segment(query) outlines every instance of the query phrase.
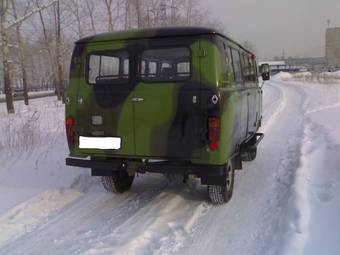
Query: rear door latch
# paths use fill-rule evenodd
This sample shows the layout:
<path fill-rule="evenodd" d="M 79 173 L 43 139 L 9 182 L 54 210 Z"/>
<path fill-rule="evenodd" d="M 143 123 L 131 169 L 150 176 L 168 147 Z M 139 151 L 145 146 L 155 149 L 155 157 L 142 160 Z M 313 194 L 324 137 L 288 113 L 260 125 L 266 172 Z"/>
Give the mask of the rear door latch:
<path fill-rule="evenodd" d="M 140 102 L 144 101 L 144 98 L 136 97 L 132 98 L 132 101 L 135 102 Z"/>

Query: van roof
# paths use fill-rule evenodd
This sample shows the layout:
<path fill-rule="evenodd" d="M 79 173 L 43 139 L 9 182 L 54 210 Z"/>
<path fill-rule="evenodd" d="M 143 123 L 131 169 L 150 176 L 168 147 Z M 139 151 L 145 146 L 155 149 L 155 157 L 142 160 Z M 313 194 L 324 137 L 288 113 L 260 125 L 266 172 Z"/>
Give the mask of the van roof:
<path fill-rule="evenodd" d="M 212 34 L 221 36 L 236 44 L 244 50 L 251 54 L 253 54 L 241 45 L 235 41 L 214 29 L 210 28 L 202 27 L 164 27 L 158 28 L 137 29 L 121 31 L 105 33 L 98 34 L 91 36 L 86 37 L 81 39 L 76 42 L 77 44 L 81 43 L 98 42 L 110 41 L 119 40 L 140 39 L 155 38 L 174 37 L 183 36 L 192 36 Z"/>

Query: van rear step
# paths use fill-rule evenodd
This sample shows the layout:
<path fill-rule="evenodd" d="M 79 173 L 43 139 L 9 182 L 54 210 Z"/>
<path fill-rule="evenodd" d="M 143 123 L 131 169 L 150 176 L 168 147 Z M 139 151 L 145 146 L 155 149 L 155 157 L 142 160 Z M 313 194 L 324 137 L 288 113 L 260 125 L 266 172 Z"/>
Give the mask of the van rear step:
<path fill-rule="evenodd" d="M 257 145 L 261 142 L 264 137 L 264 134 L 262 133 L 255 133 L 252 137 L 241 146 L 240 153 L 240 157 L 241 161 L 252 161 L 256 158 L 257 152 Z"/>

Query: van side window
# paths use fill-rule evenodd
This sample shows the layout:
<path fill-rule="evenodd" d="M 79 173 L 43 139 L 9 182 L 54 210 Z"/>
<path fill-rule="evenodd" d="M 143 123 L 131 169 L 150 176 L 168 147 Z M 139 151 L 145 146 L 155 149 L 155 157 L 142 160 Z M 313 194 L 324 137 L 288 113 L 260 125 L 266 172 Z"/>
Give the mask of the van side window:
<path fill-rule="evenodd" d="M 222 66 L 222 78 L 228 80 L 233 77 L 233 71 L 231 55 L 230 48 L 228 47 L 226 42 L 222 42 L 221 47 L 221 55 L 223 56 L 221 60 Z"/>
<path fill-rule="evenodd" d="M 88 83 L 93 84 L 112 83 L 125 81 L 129 79 L 129 68 L 130 64 L 129 53 L 125 51 L 119 52 L 102 52 L 90 54 L 87 59 L 87 75 L 86 73 Z"/>
<path fill-rule="evenodd" d="M 145 50 L 142 54 L 141 62 L 140 75 L 143 81 L 161 82 L 176 81 L 183 81 L 189 79 L 191 75 L 191 51 L 187 48 L 183 47 L 181 48 L 173 48 L 155 49 Z"/>
<path fill-rule="evenodd" d="M 255 81 L 255 71 L 252 62 L 252 60 L 249 55 L 245 54 L 241 54 L 243 55 L 242 67 L 245 81 L 247 82 L 251 82 Z"/>
<path fill-rule="evenodd" d="M 257 64 L 255 60 L 253 59 L 251 59 L 250 62 L 251 66 L 251 70 L 252 80 L 255 82 L 257 82 L 258 78 L 257 69 Z"/>
<path fill-rule="evenodd" d="M 238 51 L 234 49 L 231 49 L 232 60 L 233 64 L 234 75 L 234 79 L 237 84 L 243 83 L 242 71 L 241 66 L 241 61 L 240 56 Z"/>

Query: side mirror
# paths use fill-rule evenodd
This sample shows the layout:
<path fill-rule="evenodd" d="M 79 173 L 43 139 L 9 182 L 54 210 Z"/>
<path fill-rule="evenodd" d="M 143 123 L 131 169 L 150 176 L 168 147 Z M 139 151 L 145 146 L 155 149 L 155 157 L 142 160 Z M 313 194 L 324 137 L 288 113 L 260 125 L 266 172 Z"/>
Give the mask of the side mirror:
<path fill-rule="evenodd" d="M 265 81 L 270 80 L 270 68 L 269 64 L 262 64 L 260 67 L 260 72 L 262 75 L 262 80 Z"/>

